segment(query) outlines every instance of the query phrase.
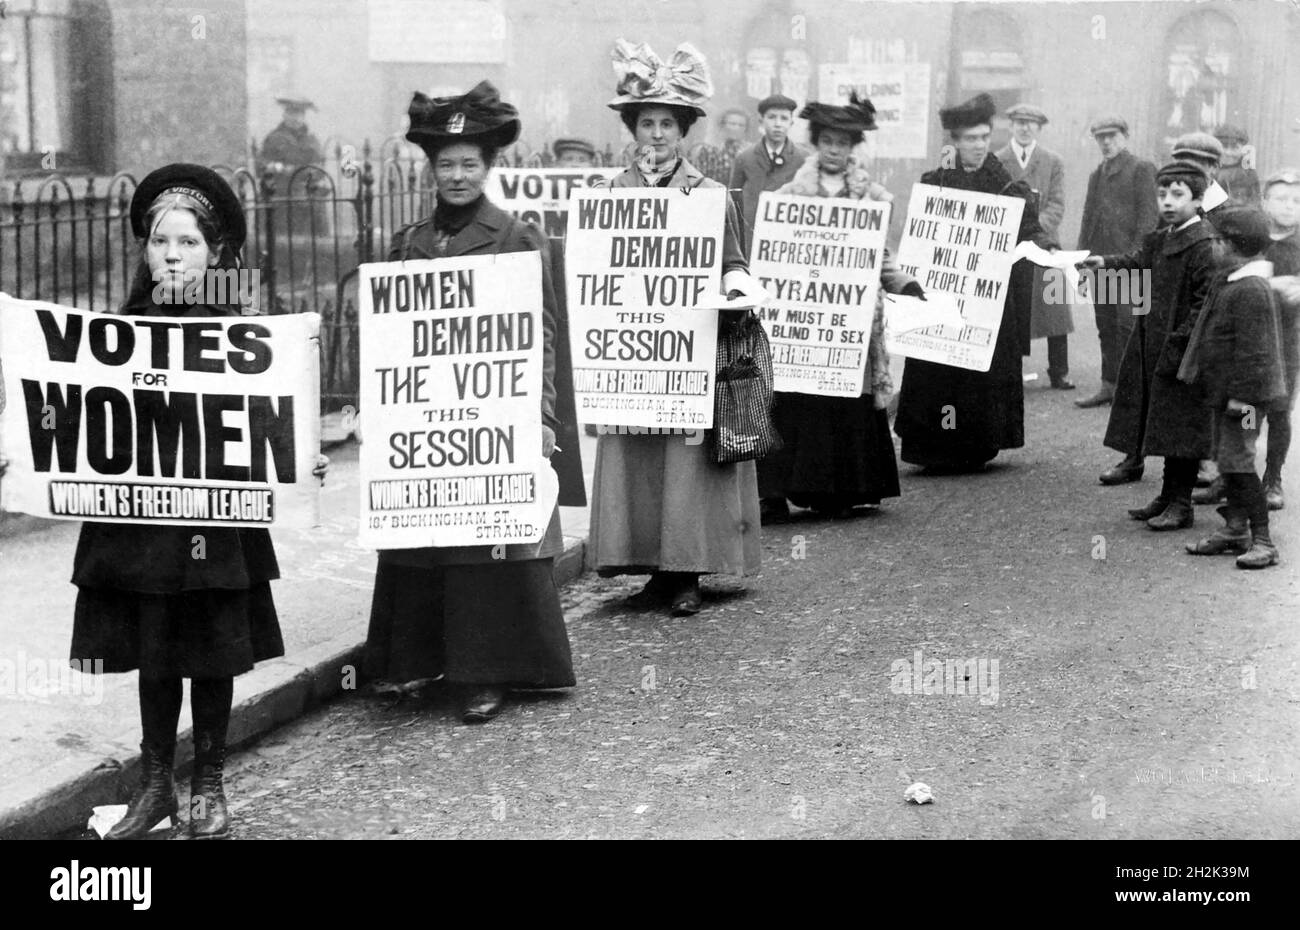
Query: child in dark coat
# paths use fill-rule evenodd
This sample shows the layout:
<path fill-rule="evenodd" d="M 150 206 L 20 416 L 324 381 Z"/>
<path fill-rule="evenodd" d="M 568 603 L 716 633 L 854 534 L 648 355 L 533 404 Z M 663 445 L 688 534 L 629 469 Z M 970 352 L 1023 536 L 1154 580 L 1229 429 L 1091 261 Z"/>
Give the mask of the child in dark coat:
<path fill-rule="evenodd" d="M 1270 510 L 1281 510 L 1284 504 L 1281 471 L 1291 440 L 1290 418 L 1300 379 L 1300 300 L 1284 296 L 1285 289 L 1279 296 L 1284 364 L 1288 390 L 1287 397 L 1270 407 L 1266 414 L 1268 425 L 1266 464 L 1263 480 L 1265 496 Z M 1269 219 L 1271 242 L 1263 255 L 1273 266 L 1273 276 L 1294 282 L 1300 273 L 1300 171 L 1288 169 L 1269 175 L 1264 184 L 1263 207 Z"/>
<path fill-rule="evenodd" d="M 1201 387 L 1217 421 L 1217 468 L 1225 478 L 1227 503 L 1219 509 L 1227 524 L 1212 535 L 1186 547 L 1189 553 L 1203 555 L 1238 552 L 1237 567 L 1258 570 L 1278 563 L 1278 551 L 1270 539 L 1268 510 L 1261 481 L 1256 471 L 1256 445 L 1264 412 L 1286 395 L 1278 305 L 1269 282 L 1272 268 L 1262 255 L 1271 243 L 1267 218 L 1260 209 L 1232 207 L 1222 210 L 1215 223 L 1224 241 L 1222 268 L 1218 271 L 1178 373 L 1179 381 Z"/>

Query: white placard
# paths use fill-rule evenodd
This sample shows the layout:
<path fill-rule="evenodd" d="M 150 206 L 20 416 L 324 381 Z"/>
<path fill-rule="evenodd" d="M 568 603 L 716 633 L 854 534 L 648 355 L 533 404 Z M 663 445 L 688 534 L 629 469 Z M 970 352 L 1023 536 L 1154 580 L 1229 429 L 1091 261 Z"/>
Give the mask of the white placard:
<path fill-rule="evenodd" d="M 916 277 L 925 292 L 941 291 L 955 296 L 964 322 L 963 327 L 941 326 L 892 333 L 887 346 L 892 353 L 983 372 L 989 371 L 1005 304 L 1010 271 L 1016 259 L 1017 238 L 1024 201 L 1019 198 L 917 184 L 913 188 L 897 260 L 900 268 Z"/>
<path fill-rule="evenodd" d="M 542 403 L 545 333 L 540 252 L 529 252 L 360 265 L 360 402 L 365 422 L 365 441 L 360 448 L 360 543 L 366 547 L 388 549 L 532 543 L 542 539 L 555 505 L 559 482 L 542 452 Z"/>
<path fill-rule="evenodd" d="M 718 310 L 697 308 L 717 301 L 720 292 L 726 190 L 719 188 L 616 188 L 576 191 L 571 202 L 565 255 L 574 387 L 579 421 L 612 425 L 699 429 L 712 427 Z"/>
<path fill-rule="evenodd" d="M 569 201 L 575 191 L 603 185 L 625 170 L 619 167 L 587 168 L 494 168 L 487 179 L 486 192 L 490 200 L 522 221 L 536 224 L 549 237 L 560 237 L 566 234 Z"/>
<path fill-rule="evenodd" d="M 749 269 L 772 298 L 759 311 L 772 346 L 775 391 L 853 397 L 862 394 L 874 311 L 889 224 L 890 205 L 884 202 L 763 193 L 759 196 Z"/>
<path fill-rule="evenodd" d="M 133 524 L 258 527 L 317 525 L 319 480 L 311 474 L 319 448 L 319 315 L 311 314 L 253 317 L 129 316 L 87 312 L 43 302 L 16 300 L 0 293 L 0 451 L 10 462 L 0 485 L 0 508 L 47 518 Z"/>

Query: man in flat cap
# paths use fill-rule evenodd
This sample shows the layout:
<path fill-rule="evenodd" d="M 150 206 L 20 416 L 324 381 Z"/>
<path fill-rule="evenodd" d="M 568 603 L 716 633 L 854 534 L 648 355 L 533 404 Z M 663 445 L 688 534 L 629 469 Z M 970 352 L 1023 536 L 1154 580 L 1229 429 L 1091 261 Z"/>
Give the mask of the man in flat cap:
<path fill-rule="evenodd" d="M 745 230 L 745 250 L 748 254 L 760 194 L 765 191 L 774 191 L 791 181 L 807 156 L 806 152 L 788 138 L 797 102 L 790 98 L 777 93 L 762 100 L 758 105 L 763 135 L 756 144 L 744 150 L 735 159 L 728 186 L 733 191 L 740 189 Z"/>
<path fill-rule="evenodd" d="M 596 153 L 595 147 L 585 139 L 571 138 L 562 138 L 555 141 L 552 148 L 555 160 L 555 166 L 560 168 L 593 167 L 595 163 Z"/>
<path fill-rule="evenodd" d="M 1260 201 L 1260 181 L 1255 169 L 1242 165 L 1249 138 L 1244 130 L 1234 125 L 1224 124 L 1215 128 L 1213 135 L 1221 143 L 1223 150 L 1218 178 L 1220 184 L 1235 203 L 1246 205 L 1258 205 Z"/>
<path fill-rule="evenodd" d="M 1012 140 L 996 154 L 1012 179 L 1025 181 L 1037 195 L 1039 223 L 1047 238 L 1059 244 L 1059 229 L 1065 206 L 1064 163 L 1061 156 L 1038 143 L 1038 136 L 1048 119 L 1043 109 L 1021 102 L 1005 112 L 1011 123 Z M 1069 305 L 1049 304 L 1044 299 L 1043 272 L 1038 270 L 1031 311 L 1031 339 L 1046 338 L 1048 346 L 1048 372 L 1052 389 L 1071 390 L 1075 385 L 1068 380 L 1068 334 L 1074 330 Z"/>
<path fill-rule="evenodd" d="M 1122 254 L 1136 248 L 1146 234 L 1156 229 L 1158 221 L 1155 187 L 1156 168 L 1152 162 L 1136 157 L 1128 148 L 1129 126 L 1121 116 L 1106 116 L 1094 121 L 1089 127 L 1102 155 L 1102 163 L 1090 174 L 1077 247 L 1095 254 Z M 1094 310 L 1101 350 L 1101 387 L 1096 394 L 1075 403 L 1086 409 L 1112 403 L 1121 358 L 1134 325 L 1133 304 L 1095 302 Z"/>

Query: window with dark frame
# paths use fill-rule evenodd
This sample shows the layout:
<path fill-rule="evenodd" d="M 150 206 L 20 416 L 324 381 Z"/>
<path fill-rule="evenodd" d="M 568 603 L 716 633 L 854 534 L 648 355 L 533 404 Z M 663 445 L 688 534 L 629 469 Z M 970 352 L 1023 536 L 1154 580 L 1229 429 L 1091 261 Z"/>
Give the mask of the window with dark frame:
<path fill-rule="evenodd" d="M 102 0 L 6 0 L 0 26 L 0 157 L 7 175 L 82 172 L 106 173 L 110 172 L 111 36 L 107 10 Z"/>

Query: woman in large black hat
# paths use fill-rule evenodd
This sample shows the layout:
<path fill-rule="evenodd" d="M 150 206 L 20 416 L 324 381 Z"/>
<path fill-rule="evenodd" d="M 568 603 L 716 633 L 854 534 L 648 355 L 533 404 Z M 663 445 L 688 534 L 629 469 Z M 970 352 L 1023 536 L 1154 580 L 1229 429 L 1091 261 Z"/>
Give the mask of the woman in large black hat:
<path fill-rule="evenodd" d="M 139 698 L 142 727 L 141 783 L 123 818 L 104 839 L 139 839 L 164 818 L 178 814 L 172 768 L 184 678 L 190 678 L 195 758 L 188 831 L 193 839 L 224 839 L 230 832 L 223 782 L 223 765 L 235 676 L 251 669 L 255 663 L 285 654 L 269 583 L 280 575 L 269 531 L 258 528 L 155 526 L 85 522 L 75 555 L 72 580 L 78 587 L 70 656 L 83 671 L 102 658 L 104 672 L 139 671 Z M 208 269 L 238 269 L 246 231 L 242 206 L 226 182 L 216 173 L 199 165 L 173 164 L 152 172 L 138 186 L 129 209 L 132 231 L 143 245 L 140 262 L 122 314 L 185 317 L 239 315 L 240 306 L 204 303 L 201 284 Z M 204 558 L 194 558 L 195 534 L 204 537 Z M 322 455 L 314 472 L 323 478 L 327 461 Z"/>
<path fill-rule="evenodd" d="M 937 473 L 979 471 L 1002 450 L 1024 446 L 1024 403 L 1021 356 L 1029 354 L 1030 285 L 1020 279 L 1033 270 L 1024 259 L 1014 266 L 989 371 L 980 372 L 913 358 L 906 359 L 894 429 L 902 439 L 901 460 Z M 1011 195 L 1022 194 L 1027 187 L 1010 187 L 1013 181 L 996 155 L 989 151 L 989 138 L 996 105 L 986 93 L 939 112 L 943 127 L 950 135 L 955 163 L 922 174 L 921 183 L 962 190 Z M 1033 213 L 1033 223 L 1023 219 L 1019 240 L 1042 235 L 1032 203 L 1027 203 L 1026 213 Z"/>
<path fill-rule="evenodd" d="M 883 498 L 900 496 L 898 473 L 886 407 L 893 392 L 888 356 L 884 347 L 883 292 L 923 295 L 920 285 L 897 266 L 886 249 L 882 262 L 880 286 L 875 303 L 863 391 L 857 399 L 798 393 L 776 393 L 773 413 L 775 425 L 784 442 L 784 448 L 760 461 L 757 469 L 764 522 L 779 521 L 788 515 L 787 501 L 841 518 L 851 516 L 858 505 L 878 505 Z M 798 115 L 810 122 L 809 135 L 816 152 L 802 163 L 791 182 L 780 188 L 777 193 L 891 202 L 893 197 L 881 184 L 873 182 L 851 153 L 865 139 L 865 132 L 876 130 L 874 105 L 853 93 L 845 107 L 811 102 Z"/>
<path fill-rule="evenodd" d="M 676 615 L 696 614 L 702 606 L 699 576 L 714 573 L 749 575 L 757 572 L 761 555 L 755 462 L 715 465 L 707 441 L 690 441 L 681 431 L 667 434 L 604 434 L 598 441 L 592 496 L 590 546 L 593 564 L 602 576 L 651 573 L 647 586 L 630 599 L 633 606 L 667 606 Z M 666 64 L 646 45 L 618 40 L 612 57 L 618 79 L 617 96 L 609 103 L 632 134 L 639 154 L 634 164 L 610 181 L 613 187 L 670 187 L 687 189 L 721 187 L 684 159 L 682 143 L 713 91 L 706 62 L 694 47 L 684 42 Z M 721 257 L 723 288 L 730 293 L 748 268 L 740 245 L 740 215 L 728 199 Z M 719 326 L 734 325 L 731 318 L 722 313 Z"/>
<path fill-rule="evenodd" d="M 392 682 L 442 678 L 462 689 L 462 718 L 468 723 L 488 721 L 502 710 L 510 688 L 549 689 L 575 685 L 569 642 L 552 570 L 554 557 L 564 550 L 557 508 L 541 543 L 506 545 L 504 555 L 493 546 L 380 550 L 365 655 L 365 670 L 371 677 Z M 464 95 L 432 99 L 417 91 L 410 105 L 408 139 L 425 149 L 438 190 L 433 215 L 396 232 L 389 261 L 528 251 L 542 252 L 544 327 L 544 395 L 539 414 L 543 424 L 543 455 L 550 457 L 555 446 L 555 359 L 556 307 L 544 234 L 489 202 L 483 188 L 498 151 L 518 139 L 520 125 L 515 107 L 501 101 L 495 88 L 485 80 Z"/>

